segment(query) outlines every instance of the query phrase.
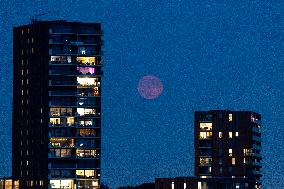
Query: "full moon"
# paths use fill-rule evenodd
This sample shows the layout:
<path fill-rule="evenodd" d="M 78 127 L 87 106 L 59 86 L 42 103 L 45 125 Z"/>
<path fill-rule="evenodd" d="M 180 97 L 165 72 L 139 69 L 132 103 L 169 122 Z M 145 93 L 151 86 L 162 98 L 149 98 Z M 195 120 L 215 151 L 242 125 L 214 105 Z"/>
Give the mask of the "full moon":
<path fill-rule="evenodd" d="M 139 80 L 138 89 L 139 94 L 144 98 L 147 99 L 154 99 L 160 96 L 163 90 L 163 85 L 161 81 L 158 77 L 152 76 L 145 76 Z"/>

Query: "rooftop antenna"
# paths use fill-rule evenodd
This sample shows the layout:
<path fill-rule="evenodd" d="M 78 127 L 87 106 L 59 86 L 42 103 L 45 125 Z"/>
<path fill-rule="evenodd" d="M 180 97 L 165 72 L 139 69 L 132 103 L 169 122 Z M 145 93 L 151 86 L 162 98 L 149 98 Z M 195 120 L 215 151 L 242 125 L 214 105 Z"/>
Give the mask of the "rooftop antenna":
<path fill-rule="evenodd" d="M 48 14 L 54 13 L 56 13 L 54 12 L 59 13 L 59 10 L 55 10 L 55 11 L 46 12 L 41 14 L 39 14 L 32 16 L 31 21 L 33 22 L 35 22 L 39 19 L 37 18 Z"/>

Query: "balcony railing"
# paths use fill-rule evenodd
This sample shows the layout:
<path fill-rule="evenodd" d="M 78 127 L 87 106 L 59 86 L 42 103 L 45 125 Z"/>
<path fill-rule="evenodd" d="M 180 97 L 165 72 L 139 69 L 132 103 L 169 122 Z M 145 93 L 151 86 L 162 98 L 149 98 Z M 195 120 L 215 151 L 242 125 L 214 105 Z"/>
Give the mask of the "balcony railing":
<path fill-rule="evenodd" d="M 76 126 L 74 122 L 74 124 L 64 123 L 51 123 L 50 121 L 49 126 L 50 127 L 72 127 Z"/>
<path fill-rule="evenodd" d="M 64 50 L 50 49 L 49 51 L 49 55 L 53 55 L 51 56 L 58 55 L 72 55 L 77 56 L 75 55 L 80 56 L 102 56 L 103 54 L 103 52 L 101 51 L 95 51 L 89 50 L 91 51 L 86 51 L 84 52 L 86 53 L 82 54 L 83 53 L 77 50 L 74 50 L 70 51 Z"/>
<path fill-rule="evenodd" d="M 77 86 L 77 81 L 65 81 L 67 80 L 63 81 L 59 81 L 49 80 L 49 86 Z"/>
<path fill-rule="evenodd" d="M 73 96 L 77 95 L 77 91 L 49 91 L 49 96 Z"/>
<path fill-rule="evenodd" d="M 74 116 L 75 114 L 76 113 L 66 112 L 59 112 L 61 113 L 57 112 L 52 112 L 54 111 L 50 112 L 49 111 L 49 116 L 52 117 L 67 116 Z"/>

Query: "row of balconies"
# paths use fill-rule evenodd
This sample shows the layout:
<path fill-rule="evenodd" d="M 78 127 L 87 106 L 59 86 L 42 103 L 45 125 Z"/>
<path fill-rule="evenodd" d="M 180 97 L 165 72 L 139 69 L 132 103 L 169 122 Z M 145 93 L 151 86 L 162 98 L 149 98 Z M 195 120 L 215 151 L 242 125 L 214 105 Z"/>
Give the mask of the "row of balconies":
<path fill-rule="evenodd" d="M 76 86 L 86 88 L 100 87 L 100 82 L 92 83 L 88 84 L 82 83 L 77 82 L 79 81 L 71 81 L 65 80 L 61 81 L 55 80 L 49 80 L 49 86 Z"/>
<path fill-rule="evenodd" d="M 52 133 L 54 134 L 50 133 L 48 134 L 49 138 L 57 137 L 72 138 L 100 138 L 101 136 L 101 134 L 99 132 L 94 134 L 88 134 L 90 135 L 85 134 L 81 134 L 76 132 L 77 133 L 68 133 L 60 134 Z"/>
<path fill-rule="evenodd" d="M 49 30 L 49 34 L 54 35 L 68 35 L 85 36 L 90 36 L 103 35 L 103 30 L 93 29 L 81 29 L 77 30 L 78 28 L 67 27 L 65 26 L 66 27 L 56 28 L 50 28 Z"/>
<path fill-rule="evenodd" d="M 99 102 L 89 103 L 81 103 L 76 101 L 74 102 L 70 101 L 72 102 L 55 102 L 49 101 L 49 106 L 52 107 L 52 106 L 55 107 L 59 107 L 57 106 L 64 107 L 96 107 L 100 106 L 100 103 Z"/>
<path fill-rule="evenodd" d="M 85 164 L 71 163 L 71 162 L 67 164 L 60 163 L 56 164 L 49 163 L 48 166 L 49 169 L 100 169 L 100 167 L 99 163 Z"/>
<path fill-rule="evenodd" d="M 70 38 L 66 39 L 68 38 L 65 39 L 61 37 L 62 38 L 53 38 L 52 40 L 52 36 L 49 40 L 49 44 L 54 45 L 69 45 L 74 46 L 72 45 L 77 46 L 103 46 L 103 40 L 102 40 L 99 38 L 91 40 L 90 39 L 88 40 L 82 40 L 78 39 L 80 40 Z"/>
<path fill-rule="evenodd" d="M 86 113 L 83 115 L 82 115 L 77 112 L 75 112 L 73 116 L 73 114 L 69 114 L 63 115 L 62 114 L 58 115 L 52 115 L 50 112 L 49 115 L 51 117 L 67 117 L 72 116 L 76 117 L 89 116 L 96 116 L 96 117 L 100 116 L 100 112 L 96 112 Z"/>
<path fill-rule="evenodd" d="M 78 70 L 73 71 L 65 70 L 49 70 L 49 75 L 62 75 L 69 76 L 67 75 L 72 76 L 79 76 L 83 75 L 90 76 L 99 76 L 103 75 L 103 71 L 101 71 L 97 70 L 92 73 L 90 72 L 84 73 L 86 72 L 82 72 Z"/>
<path fill-rule="evenodd" d="M 100 88 L 98 88 L 94 91 L 85 92 L 73 91 L 49 91 L 49 96 L 68 96 L 85 97 L 100 97 Z"/>
<path fill-rule="evenodd" d="M 49 143 L 48 146 L 50 148 L 73 148 L 78 149 L 76 148 L 85 149 L 100 149 L 101 147 L 101 145 L 97 144 L 87 144 L 79 143 L 71 144 L 57 145 L 53 145 Z"/>
<path fill-rule="evenodd" d="M 78 128 L 76 127 L 80 128 L 84 127 L 84 128 L 88 127 L 89 129 L 89 127 L 94 128 L 100 128 L 99 124 L 80 124 L 76 122 L 74 124 L 66 123 L 60 122 L 62 123 L 53 123 L 49 122 L 49 127 L 73 127 Z"/>
<path fill-rule="evenodd" d="M 252 165 L 258 167 L 262 167 L 262 163 L 260 162 L 250 161 L 248 161 L 242 164 L 247 165 Z M 212 166 L 212 160 L 210 161 L 200 161 L 199 166 Z"/>
<path fill-rule="evenodd" d="M 98 159 L 100 158 L 100 154 L 85 156 L 83 156 L 83 157 L 76 154 L 74 154 L 63 156 L 57 156 L 54 154 L 49 153 L 48 156 L 48 158 L 60 159 L 64 158 L 65 159 Z"/>
<path fill-rule="evenodd" d="M 102 56 L 103 54 L 103 52 L 102 51 L 92 50 L 82 50 L 84 51 L 76 49 L 65 50 L 53 49 L 49 49 L 49 55 L 53 56 L 57 55 L 58 56 L 65 55 L 78 56 L 82 55 L 87 56 Z"/>
<path fill-rule="evenodd" d="M 84 63 L 80 61 L 74 61 L 70 62 L 66 61 L 49 61 L 49 65 L 76 65 L 82 67 L 92 67 L 101 66 L 103 65 L 103 61 L 89 62 Z"/>

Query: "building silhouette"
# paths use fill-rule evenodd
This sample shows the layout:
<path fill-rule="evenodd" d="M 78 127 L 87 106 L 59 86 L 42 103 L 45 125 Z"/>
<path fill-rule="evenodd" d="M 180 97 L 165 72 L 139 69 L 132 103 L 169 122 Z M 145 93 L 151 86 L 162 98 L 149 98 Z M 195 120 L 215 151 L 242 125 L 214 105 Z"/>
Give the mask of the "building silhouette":
<path fill-rule="evenodd" d="M 101 87 L 102 65 L 102 31 L 100 23 L 87 23 L 60 21 L 40 21 L 34 20 L 31 24 L 17 27 L 13 31 L 13 108 L 12 129 L 13 134 L 12 149 L 12 176 L 15 188 L 19 187 L 23 189 L 30 188 L 43 189 L 52 188 L 57 189 L 61 188 L 68 189 L 85 188 L 92 189 L 99 188 L 100 182 L 101 128 Z"/>
<path fill-rule="evenodd" d="M 261 188 L 261 159 L 261 115 L 257 113 L 249 111 L 210 110 L 212 111 L 195 111 L 194 132 L 194 144 L 195 151 L 194 155 L 195 159 L 194 167 L 195 177 L 156 178 L 156 189 L 217 189 L 221 188 L 232 189 L 256 189 Z"/>

